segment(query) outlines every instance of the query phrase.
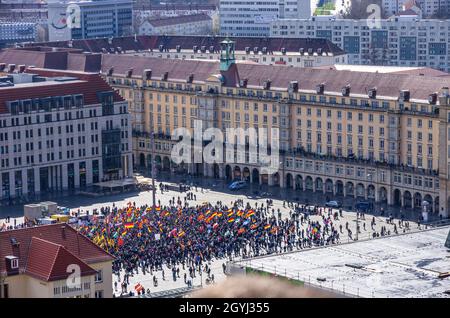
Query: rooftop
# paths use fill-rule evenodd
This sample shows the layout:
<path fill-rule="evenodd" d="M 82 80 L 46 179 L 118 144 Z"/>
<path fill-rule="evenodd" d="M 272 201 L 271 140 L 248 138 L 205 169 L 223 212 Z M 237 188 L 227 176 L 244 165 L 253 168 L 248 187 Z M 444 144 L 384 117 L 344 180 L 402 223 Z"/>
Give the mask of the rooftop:
<path fill-rule="evenodd" d="M 100 103 L 97 94 L 99 92 L 112 91 L 113 89 L 98 74 L 90 73 L 50 70 L 32 68 L 24 70 L 27 73 L 35 74 L 42 77 L 45 77 L 45 81 L 31 82 L 14 84 L 13 86 L 0 87 L 0 114 L 8 112 L 7 102 L 12 101 L 25 99 L 40 98 L 69 95 L 82 94 L 84 98 L 84 105 L 91 105 Z M 114 92 L 114 101 L 123 101 L 119 94 Z M 68 77 L 62 82 L 61 77 Z"/>
<path fill-rule="evenodd" d="M 450 78 L 446 77 L 425 76 L 402 74 L 344 71 L 335 70 L 292 67 L 282 67 L 267 65 L 257 65 L 236 63 L 236 67 L 240 79 L 248 79 L 247 87 L 262 89 L 265 81 L 271 80 L 271 89 L 286 91 L 291 81 L 298 81 L 299 90 L 315 92 L 317 85 L 324 83 L 325 93 L 334 93 L 341 94 L 342 88 L 349 84 L 353 96 L 358 95 L 367 96 L 369 89 L 377 88 L 377 95 L 394 99 L 398 98 L 400 90 L 409 90 L 411 100 L 427 101 L 430 94 L 438 92 L 444 87 L 450 87 Z M 206 62 L 195 60 L 166 59 L 114 54 L 104 54 L 102 58 L 102 72 L 107 73 L 112 67 L 114 75 L 121 76 L 127 73 L 129 69 L 133 69 L 132 77 L 141 78 L 144 70 L 152 69 L 152 79 L 160 80 L 164 73 L 168 71 L 168 80 L 183 82 L 193 73 L 194 82 L 205 83 L 211 75 L 220 74 L 218 62 Z M 237 86 L 230 84 L 234 81 L 230 81 L 224 85 L 232 88 Z"/>
<path fill-rule="evenodd" d="M 166 49 L 173 51 L 178 45 L 181 50 L 192 50 L 195 45 L 200 49 L 203 45 L 207 51 L 212 47 L 216 53 L 220 48 L 220 43 L 226 38 L 218 36 L 172 36 L 135 36 L 123 37 L 80 40 L 52 42 L 26 44 L 27 47 L 43 46 L 52 47 L 81 49 L 84 52 L 106 52 L 110 53 L 119 52 L 119 47 L 122 52 L 132 51 L 137 52 L 148 50 L 158 50 L 161 45 Z M 324 54 L 341 55 L 346 53 L 343 50 L 327 39 L 305 38 L 285 38 L 269 37 L 265 38 L 249 37 L 241 37 L 235 38 L 231 37 L 230 39 L 235 42 L 235 47 L 236 51 L 244 51 L 248 47 L 252 52 L 256 47 L 260 53 L 263 48 L 266 48 L 269 55 L 272 52 L 279 52 L 284 48 L 287 53 L 293 52 L 299 53 L 301 49 L 307 54 L 310 50 L 315 53 L 320 49 Z"/>
<path fill-rule="evenodd" d="M 284 276 L 302 280 L 316 286 L 333 289 L 338 292 L 364 297 L 434 297 L 449 297 L 448 292 L 450 288 L 450 277 L 439 279 L 438 274 L 450 272 L 450 252 L 443 246 L 450 230 L 450 226 L 428 230 L 406 234 L 320 248 L 310 249 L 302 251 L 266 257 L 262 257 L 240 262 L 238 264 Z"/>
<path fill-rule="evenodd" d="M 426 67 L 416 67 L 394 66 L 387 66 L 365 65 L 354 65 L 340 64 L 336 64 L 332 66 L 327 66 L 315 67 L 318 69 L 323 69 L 344 70 L 360 72 L 386 73 L 407 74 L 411 75 L 430 76 L 450 76 L 449 73 Z"/>
<path fill-rule="evenodd" d="M 88 265 L 100 262 L 111 261 L 114 257 L 96 245 L 86 237 L 80 234 L 74 229 L 67 225 L 58 224 L 47 225 L 21 229 L 0 232 L 0 274 L 5 273 L 7 269 L 5 260 L 7 256 L 19 257 L 19 272 L 24 272 L 42 280 L 58 280 L 67 277 L 67 273 L 64 273 L 68 264 L 79 264 L 83 276 L 94 273 L 93 269 Z"/>

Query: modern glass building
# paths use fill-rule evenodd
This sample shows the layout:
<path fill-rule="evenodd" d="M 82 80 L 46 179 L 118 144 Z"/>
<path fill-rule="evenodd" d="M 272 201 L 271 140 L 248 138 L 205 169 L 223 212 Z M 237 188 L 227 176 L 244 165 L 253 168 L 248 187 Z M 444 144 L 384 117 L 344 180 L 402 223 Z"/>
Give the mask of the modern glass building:
<path fill-rule="evenodd" d="M 52 41 L 78 39 L 84 39 L 102 37 L 113 37 L 129 35 L 132 33 L 132 0 L 94 0 L 92 1 L 65 1 L 49 2 L 48 6 L 49 14 L 48 24 L 49 28 L 49 40 Z"/>

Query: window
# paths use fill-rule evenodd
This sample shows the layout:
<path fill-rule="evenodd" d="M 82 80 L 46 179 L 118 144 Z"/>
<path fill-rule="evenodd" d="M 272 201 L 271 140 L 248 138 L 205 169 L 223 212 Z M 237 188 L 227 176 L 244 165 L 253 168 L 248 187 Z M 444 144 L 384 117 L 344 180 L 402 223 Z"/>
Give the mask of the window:
<path fill-rule="evenodd" d="M 103 298 L 103 290 L 98 290 L 100 291 L 95 291 L 95 298 Z"/>
<path fill-rule="evenodd" d="M 102 272 L 102 270 L 100 270 L 96 273 L 95 278 L 95 282 L 98 283 L 103 281 Z"/>

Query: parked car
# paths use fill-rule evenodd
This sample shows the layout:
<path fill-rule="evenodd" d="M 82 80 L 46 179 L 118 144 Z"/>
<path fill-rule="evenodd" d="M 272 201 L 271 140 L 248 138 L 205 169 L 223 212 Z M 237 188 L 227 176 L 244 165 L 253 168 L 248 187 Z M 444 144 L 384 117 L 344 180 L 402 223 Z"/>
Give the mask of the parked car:
<path fill-rule="evenodd" d="M 332 200 L 333 201 L 329 201 L 325 203 L 326 208 L 327 207 L 336 208 L 340 208 L 341 206 L 341 205 L 338 201 Z"/>
<path fill-rule="evenodd" d="M 228 190 L 239 190 L 245 188 L 247 186 L 247 182 L 243 181 L 235 181 L 231 183 L 228 188 L 230 189 Z"/>

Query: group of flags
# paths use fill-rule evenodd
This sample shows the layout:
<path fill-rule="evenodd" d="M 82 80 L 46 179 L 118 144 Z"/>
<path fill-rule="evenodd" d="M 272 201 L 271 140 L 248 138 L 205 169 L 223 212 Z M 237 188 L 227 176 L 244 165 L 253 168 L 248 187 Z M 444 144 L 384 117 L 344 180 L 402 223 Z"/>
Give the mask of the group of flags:
<path fill-rule="evenodd" d="M 238 236 L 248 232 L 256 232 L 267 231 L 272 234 L 277 234 L 278 227 L 258 222 L 255 217 L 256 213 L 254 210 L 229 209 L 225 211 L 213 211 L 206 206 L 202 207 L 198 210 L 198 215 L 191 215 L 188 217 L 181 208 L 174 212 L 174 210 L 169 211 L 156 206 L 155 211 L 149 207 L 141 211 L 142 210 L 129 204 L 126 208 L 114 211 L 106 217 L 104 223 L 100 220 L 93 220 L 92 224 L 79 226 L 79 231 L 93 240 L 94 243 L 111 252 L 116 251 L 125 244 L 127 239 L 134 235 L 141 238 L 144 235 L 155 234 L 155 240 L 160 239 L 161 235 L 165 235 L 170 240 L 174 239 L 184 246 L 181 239 L 187 235 L 186 231 L 181 229 L 180 225 L 189 227 L 185 230 L 193 230 L 202 233 L 206 231 L 211 231 L 218 232 L 222 224 L 229 224 L 230 229 L 234 228 Z M 197 226 L 193 225 L 194 217 L 198 222 Z M 183 220 L 188 221 L 183 224 Z M 173 227 L 168 228 L 169 224 Z"/>

